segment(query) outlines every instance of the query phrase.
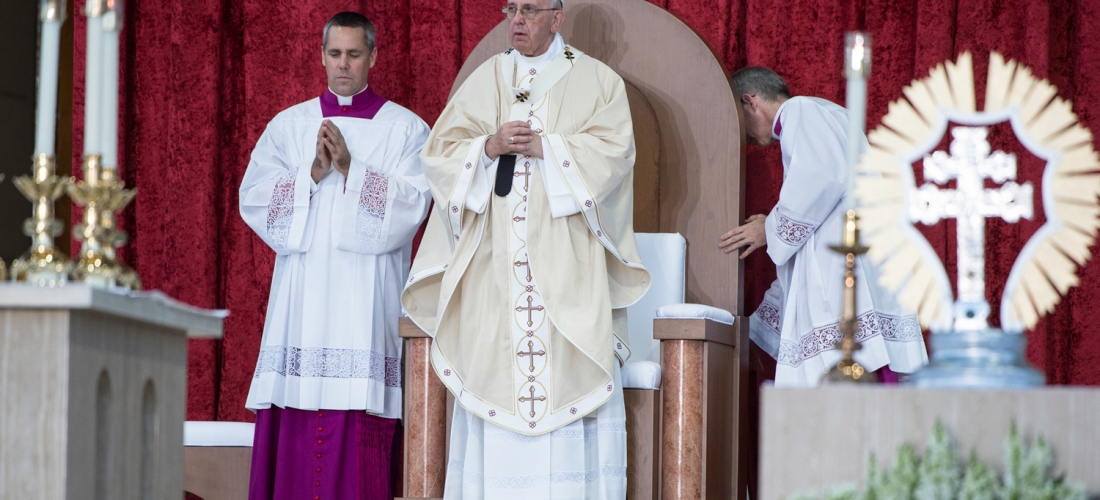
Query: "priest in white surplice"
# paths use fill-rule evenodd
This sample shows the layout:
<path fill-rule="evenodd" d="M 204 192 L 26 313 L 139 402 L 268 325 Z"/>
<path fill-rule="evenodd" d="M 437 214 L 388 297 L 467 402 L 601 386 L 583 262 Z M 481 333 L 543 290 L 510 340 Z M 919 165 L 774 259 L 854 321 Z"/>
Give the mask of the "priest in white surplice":
<path fill-rule="evenodd" d="M 649 275 L 641 264 L 632 228 L 634 141 L 624 82 L 610 68 L 570 46 L 557 33 L 565 17 L 559 0 L 517 0 L 504 7 L 512 48 L 487 60 L 465 81 L 439 117 L 421 157 L 436 204 L 402 300 L 410 317 L 434 338 L 431 361 L 438 376 L 456 396 L 445 498 L 624 498 L 626 463 L 625 411 L 619 369 L 628 356 L 624 308 L 639 299 L 649 285 Z"/>
<path fill-rule="evenodd" d="M 777 360 L 775 382 L 777 386 L 816 386 L 824 372 L 842 359 L 834 344 L 842 337 L 837 327 L 842 305 L 844 257 L 828 248 L 839 243 L 843 218 L 842 202 L 848 170 L 845 154 L 848 116 L 845 109 L 826 100 L 810 97 L 791 97 L 785 82 L 777 74 L 765 68 L 751 67 L 739 71 L 732 77 L 744 110 L 746 134 L 751 143 L 764 146 L 780 141 L 784 174 L 779 200 L 769 215 L 750 215 L 745 224 L 724 234 L 720 246 L 728 253 L 742 247 L 741 259 L 763 245 L 777 268 L 777 277 L 750 320 L 750 339 Z M 868 370 L 879 370 L 885 382 L 896 381 L 896 373 L 912 373 L 928 362 L 918 320 L 900 307 L 894 296 L 877 283 L 878 273 L 869 262 L 857 256 L 857 339 L 864 345 L 854 358 Z"/>
<path fill-rule="evenodd" d="M 401 344 L 397 334 L 401 290 L 410 266 L 412 239 L 429 208 L 430 196 L 418 156 L 430 129 L 414 113 L 375 94 L 367 85 L 367 75 L 376 58 L 374 26 L 361 14 L 346 12 L 335 15 L 324 27 L 323 56 L 329 87 L 323 95 L 282 111 L 271 121 L 255 147 L 239 192 L 241 216 L 277 255 L 259 357 L 246 405 L 258 414 L 249 498 L 255 498 L 391 499 L 391 457 L 402 406 L 401 375 Z"/>

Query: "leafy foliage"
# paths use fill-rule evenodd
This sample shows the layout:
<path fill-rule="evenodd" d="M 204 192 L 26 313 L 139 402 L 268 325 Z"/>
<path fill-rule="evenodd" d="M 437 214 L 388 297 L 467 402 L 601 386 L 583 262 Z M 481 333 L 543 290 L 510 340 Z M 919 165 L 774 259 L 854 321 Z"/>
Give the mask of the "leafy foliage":
<path fill-rule="evenodd" d="M 1030 449 L 1022 442 L 1014 422 L 1004 443 L 1004 462 L 1003 473 L 999 480 L 993 468 L 979 460 L 973 450 L 964 468 L 960 468 L 960 462 L 951 438 L 941 423 L 937 421 L 929 438 L 923 461 L 911 444 L 903 444 L 897 451 L 892 467 L 880 469 L 873 453 L 869 459 L 865 487 L 862 491 L 850 484 L 839 485 L 820 492 L 801 493 L 790 498 L 797 500 L 1076 500 L 1086 500 L 1084 486 L 1066 480 L 1064 476 L 1050 477 L 1054 462 L 1053 451 L 1041 436 Z"/>

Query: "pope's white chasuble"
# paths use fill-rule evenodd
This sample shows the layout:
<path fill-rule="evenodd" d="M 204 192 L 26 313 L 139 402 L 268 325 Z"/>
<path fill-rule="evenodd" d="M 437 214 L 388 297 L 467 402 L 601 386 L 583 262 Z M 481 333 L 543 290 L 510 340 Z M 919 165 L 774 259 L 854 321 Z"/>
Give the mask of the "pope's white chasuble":
<path fill-rule="evenodd" d="M 434 236 L 443 251 L 433 255 L 422 246 L 404 297 L 411 318 L 436 337 L 431 356 L 434 368 L 456 397 L 446 498 L 622 498 L 625 490 L 625 412 L 619 378 L 619 363 L 630 356 L 618 310 L 638 299 L 648 285 L 648 275 L 640 263 L 629 222 L 622 224 L 623 207 L 631 218 L 633 140 L 622 80 L 600 63 L 565 45 L 558 36 L 545 57 L 525 58 L 511 50 L 490 60 L 470 77 L 437 122 L 436 134 L 450 138 L 440 125 L 466 122 L 461 105 L 473 85 L 498 84 L 489 106 L 501 102 L 490 123 L 478 123 L 453 136 L 465 139 L 456 149 L 438 143 L 424 154 L 426 166 L 434 163 L 433 155 L 458 156 L 458 174 L 441 182 L 431 166 L 425 169 L 441 210 L 431 216 L 425 244 Z M 483 155 L 487 133 L 514 119 L 527 121 L 542 142 L 544 159 L 518 155 L 508 196 L 493 195 L 490 185 L 499 164 Z M 590 137 L 612 145 L 586 147 L 585 120 L 563 115 L 573 94 L 592 92 L 603 94 L 597 107 L 579 100 L 575 105 L 610 137 Z M 458 322 L 448 323 L 447 307 L 457 310 L 454 315 L 482 321 L 482 331 L 463 339 Z M 487 301 L 507 300 L 506 307 L 486 308 L 470 292 L 479 287 L 494 290 Z M 602 88 L 595 73 L 616 78 L 618 87 Z M 613 186 L 600 185 L 584 175 L 609 178 Z M 593 86 L 568 90 L 565 81 Z M 487 375 L 495 378 L 490 385 L 478 380 Z M 614 122 L 604 128 L 600 118 Z"/>

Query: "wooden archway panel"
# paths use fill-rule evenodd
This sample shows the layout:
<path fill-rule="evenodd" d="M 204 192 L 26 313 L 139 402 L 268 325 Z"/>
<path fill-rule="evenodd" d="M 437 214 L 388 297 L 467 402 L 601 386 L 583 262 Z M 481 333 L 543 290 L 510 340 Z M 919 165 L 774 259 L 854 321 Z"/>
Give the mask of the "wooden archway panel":
<path fill-rule="evenodd" d="M 636 195 L 635 226 L 638 231 L 656 230 L 682 233 L 688 241 L 687 300 L 723 308 L 742 316 L 743 267 L 736 255 L 726 255 L 717 248 L 720 234 L 743 221 L 745 139 L 740 124 L 740 108 L 725 68 L 702 39 L 685 24 L 666 11 L 643 0 L 567 0 L 566 20 L 560 32 L 567 42 L 608 65 L 627 80 L 639 154 L 635 175 Z M 485 60 L 509 47 L 505 23 L 500 23 L 477 45 L 460 71 L 452 92 Z M 648 143 L 658 137 L 659 145 Z"/>
<path fill-rule="evenodd" d="M 655 113 L 644 93 L 630 82 L 624 80 L 632 118 L 636 145 L 636 156 L 634 168 L 634 231 L 647 233 L 660 232 L 660 161 L 661 157 L 660 126 Z"/>

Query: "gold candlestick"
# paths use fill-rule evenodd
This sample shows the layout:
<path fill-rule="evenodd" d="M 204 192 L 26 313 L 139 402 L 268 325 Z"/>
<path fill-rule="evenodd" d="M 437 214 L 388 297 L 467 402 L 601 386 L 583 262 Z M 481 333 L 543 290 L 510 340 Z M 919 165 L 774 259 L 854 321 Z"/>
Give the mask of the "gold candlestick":
<path fill-rule="evenodd" d="M 100 217 L 101 227 L 104 231 L 108 245 L 104 249 L 104 253 L 107 257 L 116 267 L 116 280 L 118 285 L 133 290 L 139 290 L 141 286 L 140 278 L 135 270 L 123 263 L 117 258 L 116 249 L 123 247 L 128 241 L 128 235 L 117 227 L 115 216 L 133 200 L 137 193 L 137 189 L 124 189 L 124 185 L 117 177 L 117 169 L 113 167 L 104 167 L 101 172 L 101 180 L 115 187 L 108 198 L 102 202 Z"/>
<path fill-rule="evenodd" d="M 33 216 L 24 221 L 24 234 L 32 238 L 32 247 L 12 264 L 12 275 L 14 279 L 41 286 L 60 286 L 66 282 L 72 265 L 68 257 L 54 246 L 53 238 L 60 235 L 63 229 L 62 223 L 54 217 L 54 203 L 64 192 L 71 182 L 70 178 L 61 178 L 55 175 L 55 158 L 46 154 L 40 154 L 35 159 L 33 177 L 21 176 L 12 181 L 25 197 L 33 203 Z"/>
<path fill-rule="evenodd" d="M 99 154 L 85 155 L 84 166 L 84 180 L 69 185 L 69 193 L 75 203 L 85 208 L 83 221 L 75 226 L 74 233 L 82 245 L 80 257 L 72 272 L 72 279 L 105 288 L 120 286 L 132 289 L 140 289 L 140 279 L 134 270 L 120 263 L 117 258 L 116 250 L 127 242 L 127 234 L 117 229 L 115 214 L 131 202 L 136 194 L 134 189 L 124 189 L 124 185 L 117 177 L 116 168 L 101 166 Z"/>
<path fill-rule="evenodd" d="M 98 153 L 84 156 L 84 179 L 69 186 L 68 190 L 71 197 L 76 204 L 84 207 L 83 221 L 74 227 L 74 235 L 82 244 L 80 258 L 72 272 L 73 279 L 106 288 L 116 285 L 115 270 L 104 251 L 105 232 L 101 225 L 100 218 L 103 204 L 111 195 L 110 184 L 102 181 L 100 159 Z"/>
<path fill-rule="evenodd" d="M 856 256 L 866 253 L 869 249 L 859 243 L 858 216 L 853 208 L 846 212 L 841 245 L 829 246 L 832 250 L 845 255 L 846 274 L 845 272 L 842 311 L 838 327 L 843 337 L 835 346 L 842 351 L 843 359 L 823 375 L 821 382 L 825 384 L 838 383 L 877 383 L 877 376 L 873 373 L 869 372 L 853 359 L 854 352 L 861 349 L 863 345 L 854 337 L 858 327 L 856 301 L 856 278 L 854 269 Z"/>

